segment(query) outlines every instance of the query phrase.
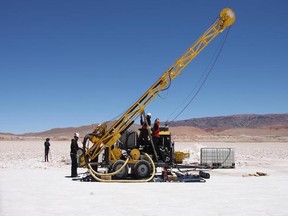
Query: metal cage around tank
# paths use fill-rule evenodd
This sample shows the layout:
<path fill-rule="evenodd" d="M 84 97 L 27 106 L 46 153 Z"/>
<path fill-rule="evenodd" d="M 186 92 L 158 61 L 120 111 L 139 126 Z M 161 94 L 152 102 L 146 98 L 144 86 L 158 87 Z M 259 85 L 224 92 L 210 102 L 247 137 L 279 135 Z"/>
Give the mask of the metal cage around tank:
<path fill-rule="evenodd" d="M 200 153 L 200 163 L 201 165 L 213 168 L 235 168 L 235 152 L 234 148 L 201 148 Z"/>

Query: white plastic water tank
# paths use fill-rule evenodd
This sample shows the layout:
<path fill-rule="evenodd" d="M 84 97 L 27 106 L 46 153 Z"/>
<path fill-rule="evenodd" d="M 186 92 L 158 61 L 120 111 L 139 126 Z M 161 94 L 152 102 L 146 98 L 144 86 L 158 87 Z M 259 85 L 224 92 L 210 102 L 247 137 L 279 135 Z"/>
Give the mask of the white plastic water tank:
<path fill-rule="evenodd" d="M 216 168 L 235 168 L 235 160 L 234 149 L 232 148 L 201 148 L 200 155 L 200 164 L 206 166 Z"/>

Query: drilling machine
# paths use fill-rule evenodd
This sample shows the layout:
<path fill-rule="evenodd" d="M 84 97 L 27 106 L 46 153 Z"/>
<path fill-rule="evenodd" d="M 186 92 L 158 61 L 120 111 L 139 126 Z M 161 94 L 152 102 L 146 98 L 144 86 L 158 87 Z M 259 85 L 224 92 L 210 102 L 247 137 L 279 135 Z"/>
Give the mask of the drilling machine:
<path fill-rule="evenodd" d="M 146 106 L 158 95 L 169 87 L 171 83 L 196 56 L 220 33 L 233 24 L 235 20 L 235 14 L 233 10 L 229 8 L 224 8 L 217 19 L 182 56 L 175 61 L 145 93 L 133 104 L 128 109 L 122 116 L 108 127 L 106 123 L 102 123 L 95 128 L 92 133 L 87 134 L 83 140 L 83 148 L 81 148 L 79 156 L 79 164 L 89 170 L 89 174 L 95 181 L 106 182 L 146 182 L 153 181 L 156 175 L 157 168 L 163 168 L 162 175 L 165 182 L 167 179 L 167 169 L 171 174 L 171 170 L 183 167 L 190 168 L 196 168 L 193 166 L 186 166 L 181 163 L 188 153 L 182 152 L 175 152 L 174 147 L 174 143 L 171 139 L 171 134 L 168 127 L 161 127 L 160 134 L 161 146 L 155 146 L 149 132 L 150 142 L 144 146 L 139 144 L 137 131 L 132 131 L 128 129 L 134 124 L 135 119 L 142 115 L 147 124 L 145 110 Z"/>

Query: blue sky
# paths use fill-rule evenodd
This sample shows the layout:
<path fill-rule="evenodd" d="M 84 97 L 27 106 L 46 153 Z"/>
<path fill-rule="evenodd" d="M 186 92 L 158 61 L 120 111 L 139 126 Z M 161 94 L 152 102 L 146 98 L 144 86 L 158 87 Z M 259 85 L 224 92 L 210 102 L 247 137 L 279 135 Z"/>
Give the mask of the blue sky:
<path fill-rule="evenodd" d="M 223 7 L 231 7 L 236 13 L 236 22 L 232 27 L 219 58 L 208 79 L 196 98 L 176 120 L 202 117 L 238 114 L 250 114 L 287 113 L 288 109 L 288 59 L 286 54 L 288 46 L 288 1 L 282 0 L 225 1 L 191 0 L 156 0 L 86 1 L 66 0 L 58 1 L 2 0 L 0 10 L 1 33 L 0 38 L 0 72 L 1 76 L 0 95 L 1 100 L 0 111 L 0 132 L 22 133 L 44 131 L 52 128 L 71 127 L 94 124 L 113 119 L 122 113 L 144 93 L 176 59 L 214 22 Z M 201 53 L 194 59 L 181 75 L 174 80 L 168 92 L 164 92 L 147 107 L 146 111 L 152 113 L 152 118 L 160 117 L 161 121 L 171 120 L 181 111 L 176 109 L 190 95 L 200 77 L 206 71 L 216 50 L 223 38 L 224 33 L 218 37 Z"/>

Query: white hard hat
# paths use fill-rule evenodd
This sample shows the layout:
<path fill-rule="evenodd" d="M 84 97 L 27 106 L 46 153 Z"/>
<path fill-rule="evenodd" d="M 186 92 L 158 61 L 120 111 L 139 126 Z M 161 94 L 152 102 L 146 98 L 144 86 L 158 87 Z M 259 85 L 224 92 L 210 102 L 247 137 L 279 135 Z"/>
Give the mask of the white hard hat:
<path fill-rule="evenodd" d="M 151 117 L 153 115 L 150 113 L 146 113 L 148 114 L 146 115 Z"/>
<path fill-rule="evenodd" d="M 76 133 L 73 135 L 79 138 L 79 133 Z"/>

